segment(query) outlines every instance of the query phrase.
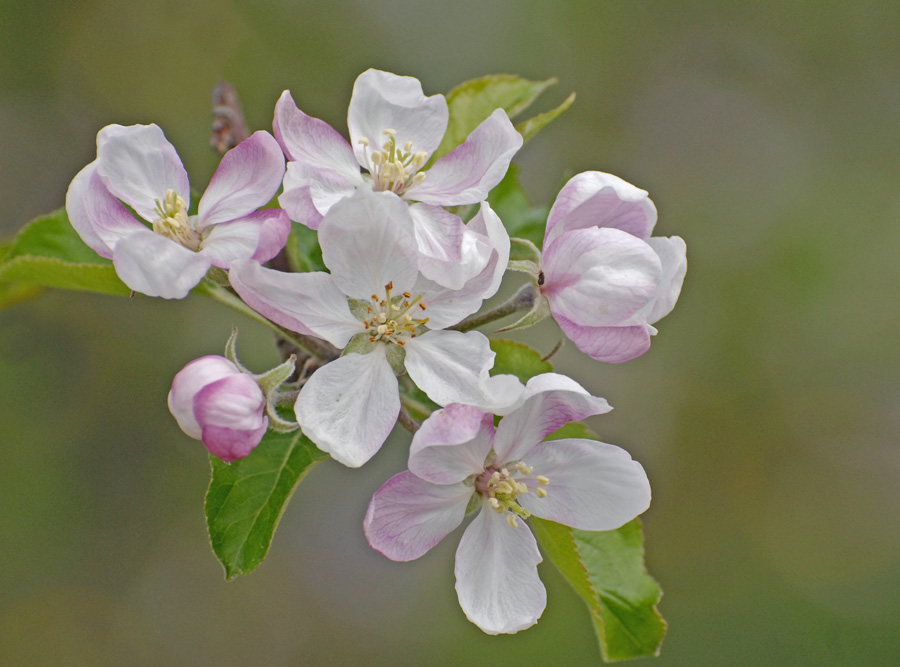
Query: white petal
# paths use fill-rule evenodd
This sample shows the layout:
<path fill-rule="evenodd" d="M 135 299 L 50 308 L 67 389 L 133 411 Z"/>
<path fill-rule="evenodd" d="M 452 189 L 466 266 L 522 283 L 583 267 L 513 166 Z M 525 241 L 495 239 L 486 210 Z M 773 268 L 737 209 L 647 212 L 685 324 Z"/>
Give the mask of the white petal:
<path fill-rule="evenodd" d="M 534 494 L 520 494 L 517 499 L 523 507 L 537 516 L 583 530 L 602 531 L 615 529 L 642 513 L 649 507 L 651 496 L 649 481 L 641 465 L 624 450 L 616 446 L 591 440 L 575 439 L 563 439 L 542 443 L 530 451 L 526 463 L 534 468 L 533 476 L 542 475 L 549 479 L 549 484 L 543 487 L 547 492 L 546 498 L 539 498 Z M 530 483 L 532 489 L 537 483 Z"/>
<path fill-rule="evenodd" d="M 427 332 L 421 336 L 407 341 L 405 366 L 411 378 L 431 399 L 440 405 L 459 403 L 483 407 L 492 401 L 492 397 L 487 396 L 484 385 L 489 377 L 488 373 L 493 364 L 495 353 L 490 350 L 488 339 L 477 331 L 463 332 L 438 330 Z"/>
<path fill-rule="evenodd" d="M 425 96 L 419 81 L 415 78 L 399 76 L 378 70 L 370 69 L 360 75 L 355 82 L 348 112 L 348 124 L 352 147 L 360 164 L 366 166 L 365 148 L 358 143 L 363 136 L 370 141 L 369 154 L 373 150 L 379 150 L 387 137 L 382 132 L 387 129 L 395 130 L 397 146 L 401 148 L 408 142 L 413 142 L 412 151 L 430 154 L 439 146 L 447 127 L 449 112 L 443 95 Z"/>
<path fill-rule="evenodd" d="M 462 522 L 473 489 L 462 484 L 435 485 L 424 481 L 407 470 L 389 479 L 374 495 L 369 505 L 364 521 L 364 530 L 369 544 L 379 552 L 395 561 L 409 561 L 420 557 L 439 542 Z"/>
<path fill-rule="evenodd" d="M 301 390 L 295 405 L 297 419 L 303 431 L 321 449 L 343 464 L 352 467 L 359 467 L 369 460 L 380 448 L 395 424 L 400 408 L 397 379 L 385 357 L 384 345 L 377 345 L 373 352 L 364 355 L 349 353 L 316 370 Z"/>
<path fill-rule="evenodd" d="M 483 472 L 485 460 L 491 449 L 494 435 L 493 416 L 471 406 L 451 403 L 445 408 L 433 412 L 422 424 L 419 430 L 413 435 L 409 458 L 409 470 L 417 476 L 435 484 L 451 484 L 461 482 L 471 475 Z"/>
<path fill-rule="evenodd" d="M 190 250 L 167 238 L 156 234 L 145 228 L 132 234 L 118 242 L 114 249 L 113 261 L 117 273 L 124 283 L 133 290 L 151 296 L 157 296 L 169 299 L 183 299 L 195 285 L 205 276 L 211 265 L 209 258 Z"/>
<path fill-rule="evenodd" d="M 542 560 L 534 538 L 527 526 L 521 520 L 516 528 L 510 527 L 504 517 L 485 506 L 465 531 L 457 551 L 455 568 L 456 588 L 460 604 L 468 619 L 488 634 L 514 633 L 534 625 L 546 607 L 546 591 L 538 575 L 537 565 Z"/>
<path fill-rule="evenodd" d="M 407 198 L 418 201 L 448 206 L 470 204 L 486 199 L 489 192 L 504 178 L 513 155 L 522 147 L 523 138 L 516 130 L 503 109 L 497 109 L 475 129 L 463 143 L 437 161 L 428 171 L 424 182 L 410 191 Z"/>
<path fill-rule="evenodd" d="M 156 209 L 157 201 L 162 201 L 170 188 L 189 204 L 190 200 L 190 189 L 187 174 L 177 153 L 158 126 L 152 124 L 130 126 L 110 125 L 102 129 L 98 135 L 98 173 L 110 192 L 133 208 L 142 217 L 150 223 L 159 217 Z"/>
<path fill-rule="evenodd" d="M 647 192 L 636 187 L 616 176 L 600 172 L 593 171 L 577 174 L 562 188 L 553 205 L 548 217 L 543 248 L 547 247 L 560 235 L 568 231 L 593 227 L 616 228 L 643 239 L 649 238 L 657 219 L 657 211 Z"/>
<path fill-rule="evenodd" d="M 543 440 L 546 436 L 572 421 L 578 421 L 588 416 L 606 413 L 612 409 L 604 398 L 592 396 L 575 381 L 565 376 L 553 373 L 546 373 L 531 378 L 527 383 L 520 407 L 503 418 L 497 428 L 494 445 L 499 462 L 509 462 L 525 458 L 530 466 L 529 450 Z"/>
<path fill-rule="evenodd" d="M 215 225 L 209 228 L 201 243 L 200 251 L 209 256 L 214 265 L 227 270 L 236 261 L 252 258 L 261 262 L 267 261 L 276 255 L 285 244 L 290 231 L 290 221 L 281 209 L 261 209 L 243 218 Z"/>
<path fill-rule="evenodd" d="M 276 139 L 266 132 L 258 130 L 224 155 L 198 205 L 198 231 L 203 231 L 207 226 L 239 219 L 248 215 L 269 202 L 280 187 L 285 171 L 284 157 Z"/>
<path fill-rule="evenodd" d="M 659 256 L 662 264 L 662 273 L 656 293 L 649 306 L 646 316 L 647 322 L 652 324 L 671 312 L 680 294 L 687 268 L 686 251 L 686 246 L 683 240 L 677 237 L 652 237 L 647 242 Z"/>
<path fill-rule="evenodd" d="M 486 265 L 486 270 L 490 271 L 490 279 L 483 291 L 483 298 L 488 298 L 494 295 L 499 288 L 502 279 L 508 265 L 510 253 L 510 240 L 507 230 L 498 216 L 485 200 L 480 206 L 479 212 L 467 224 L 467 229 L 471 230 L 486 237 L 489 243 L 498 255 L 496 263 L 492 265 Z"/>
<path fill-rule="evenodd" d="M 302 334 L 320 337 L 339 348 L 346 346 L 352 336 L 364 330 L 362 323 L 351 314 L 346 297 L 337 288 L 328 274 L 322 272 L 304 273 L 287 273 L 265 268 L 253 260 L 235 263 L 229 271 L 229 280 L 236 291 L 249 306 L 275 323 Z"/>
<path fill-rule="evenodd" d="M 289 213 L 291 219 L 317 230 L 322 217 L 333 205 L 342 199 L 353 195 L 357 188 L 365 187 L 361 177 L 352 180 L 340 172 L 319 168 L 300 162 L 289 162 L 283 184 L 284 191 L 279 198 L 279 203 Z"/>
<path fill-rule="evenodd" d="M 386 285 L 392 282 L 394 295 L 412 289 L 418 274 L 418 250 L 407 205 L 394 194 L 357 191 L 353 196 L 342 200 L 333 206 L 320 223 L 319 238 L 325 265 L 329 268 L 336 285 L 347 296 L 368 301 L 374 293 L 382 295 Z"/>

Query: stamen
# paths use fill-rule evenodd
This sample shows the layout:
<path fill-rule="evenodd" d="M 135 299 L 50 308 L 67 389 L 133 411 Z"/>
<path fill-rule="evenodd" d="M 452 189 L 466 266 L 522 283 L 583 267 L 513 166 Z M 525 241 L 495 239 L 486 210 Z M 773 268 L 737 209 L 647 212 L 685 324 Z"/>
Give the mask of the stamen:
<path fill-rule="evenodd" d="M 506 518 L 507 522 L 511 528 L 517 528 L 518 524 L 516 515 L 511 513 L 507 513 Z"/>
<path fill-rule="evenodd" d="M 537 480 L 540 485 L 549 485 L 550 481 L 547 477 L 542 475 L 538 475 L 535 479 Z"/>
<path fill-rule="evenodd" d="M 539 487 L 535 490 L 536 495 L 540 498 L 544 498 L 547 497 L 548 493 L 545 488 Z"/>

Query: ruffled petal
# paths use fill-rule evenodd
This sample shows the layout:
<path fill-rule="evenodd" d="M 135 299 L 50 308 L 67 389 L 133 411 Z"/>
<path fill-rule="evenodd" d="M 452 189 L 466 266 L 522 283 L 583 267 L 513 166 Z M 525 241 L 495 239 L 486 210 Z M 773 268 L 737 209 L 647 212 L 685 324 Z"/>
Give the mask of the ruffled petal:
<path fill-rule="evenodd" d="M 504 517 L 486 506 L 465 530 L 456 554 L 455 570 L 457 595 L 461 606 L 468 619 L 488 634 L 514 633 L 534 625 L 546 607 L 546 591 L 538 575 L 537 565 L 542 559 L 533 535 L 525 524 L 520 522 L 517 528 L 510 527 Z"/>
<path fill-rule="evenodd" d="M 605 399 L 593 396 L 571 378 L 554 373 L 546 373 L 531 378 L 527 383 L 520 407 L 503 418 L 497 428 L 494 444 L 498 462 L 504 463 L 526 458 L 531 466 L 529 451 L 551 433 L 572 421 L 577 421 L 593 415 L 606 413 L 612 409 Z"/>
<path fill-rule="evenodd" d="M 510 254 L 510 239 L 507 231 L 499 217 L 485 200 L 480 206 L 479 211 L 467 224 L 467 229 L 485 237 L 497 255 L 497 259 L 495 263 L 488 262 L 485 267 L 489 280 L 485 286 L 478 285 L 478 289 L 483 289 L 482 294 L 484 299 L 490 298 L 498 290 L 508 265 Z"/>
<path fill-rule="evenodd" d="M 462 522 L 473 489 L 462 484 L 437 485 L 424 481 L 407 470 L 391 478 L 373 495 L 364 520 L 364 531 L 370 546 L 394 561 L 409 561 L 420 557 L 438 543 Z"/>
<path fill-rule="evenodd" d="M 409 458 L 409 470 L 422 479 L 435 484 L 452 484 L 461 482 L 471 475 L 482 473 L 485 461 L 491 449 L 494 435 L 493 416 L 471 406 L 451 403 L 445 408 L 434 411 L 413 436 Z"/>
<path fill-rule="evenodd" d="M 547 297 L 552 313 L 586 326 L 616 326 L 639 323 L 628 320 L 650 302 L 656 292 L 661 274 L 660 258 L 647 243 L 620 230 L 591 228 L 569 232 L 561 236 L 543 252 L 544 278 L 542 292 Z"/>
<path fill-rule="evenodd" d="M 614 327 L 593 327 L 579 325 L 557 314 L 554 318 L 567 338 L 571 340 L 581 352 L 596 360 L 608 363 L 622 363 L 637 358 L 646 352 L 650 346 L 650 337 L 656 333 L 656 329 L 648 324 Z"/>
<path fill-rule="evenodd" d="M 209 257 L 213 265 L 227 270 L 235 262 L 252 258 L 259 262 L 267 261 L 276 255 L 285 244 L 290 231 L 290 221 L 285 212 L 279 209 L 261 209 L 243 218 L 215 225 L 210 229 L 201 243 L 200 252 Z"/>
<path fill-rule="evenodd" d="M 303 431 L 322 450 L 329 453 L 338 461 L 350 467 L 359 467 L 368 461 L 380 448 L 395 424 L 400 407 L 397 379 L 385 357 L 384 346 L 378 344 L 373 352 L 363 355 L 353 353 L 347 354 L 316 370 L 301 390 L 295 405 L 295 413 Z"/>
<path fill-rule="evenodd" d="M 323 272 L 303 273 L 287 273 L 265 268 L 253 260 L 235 263 L 229 271 L 230 283 L 247 305 L 274 322 L 292 331 L 323 338 L 336 347 L 344 348 L 352 336 L 364 330 L 362 323 L 352 315 L 346 298 L 334 284 L 331 276 Z"/>
<path fill-rule="evenodd" d="M 533 475 L 543 475 L 549 479 L 549 484 L 543 487 L 547 492 L 546 498 L 539 498 L 534 494 L 520 494 L 516 499 L 524 508 L 537 516 L 579 529 L 594 531 L 614 530 L 642 513 L 649 507 L 651 496 L 649 481 L 641 465 L 624 450 L 616 446 L 591 440 L 575 439 L 561 439 L 540 444 L 529 452 L 527 464 L 534 469 Z M 527 485 L 533 489 L 538 484 L 529 476 Z"/>
<path fill-rule="evenodd" d="M 265 131 L 257 131 L 225 154 L 198 205 L 198 231 L 202 232 L 208 226 L 243 218 L 269 202 L 280 187 L 285 171 L 284 157 L 277 141 Z"/>
<path fill-rule="evenodd" d="M 418 250 L 407 205 L 394 194 L 357 191 L 354 195 L 335 204 L 322 221 L 319 228 L 319 239 L 325 264 L 330 270 L 335 283 L 344 294 L 353 298 L 368 301 L 373 293 L 382 294 L 386 285 L 393 282 L 393 293 L 399 294 L 412 288 L 418 274 Z"/>
<path fill-rule="evenodd" d="M 358 77 L 355 83 L 348 111 L 348 122 L 351 144 L 360 165 L 367 166 L 366 149 L 359 142 L 360 138 L 367 138 L 375 150 L 379 150 L 386 138 L 383 133 L 386 129 L 396 130 L 397 145 L 402 147 L 408 142 L 412 142 L 412 152 L 425 152 L 430 156 L 438 147 L 447 128 L 449 111 L 443 95 L 425 96 L 419 81 L 415 78 L 400 76 L 370 68 Z"/>
<path fill-rule="evenodd" d="M 503 109 L 497 109 L 470 134 L 466 141 L 438 160 L 427 172 L 425 181 L 408 192 L 405 198 L 445 206 L 472 204 L 486 199 L 489 193 L 505 176 L 512 158 L 523 144 L 523 137 L 517 132 Z"/>
<path fill-rule="evenodd" d="M 549 213 L 543 247 L 547 248 L 556 238 L 565 232 L 593 227 L 617 228 L 642 239 L 649 238 L 657 219 L 657 210 L 646 192 L 613 175 L 594 171 L 578 174 L 568 181 L 558 195 Z"/>
<path fill-rule="evenodd" d="M 289 161 L 302 163 L 314 169 L 338 172 L 348 179 L 361 181 L 360 169 L 350 144 L 335 130 L 322 120 L 310 116 L 298 109 L 289 91 L 285 90 L 276 104 L 273 126 L 275 136 Z"/>
<path fill-rule="evenodd" d="M 187 174 L 177 153 L 158 126 L 152 124 L 131 126 L 109 125 L 102 129 L 98 135 L 98 172 L 103 182 L 112 194 L 133 208 L 141 217 L 150 222 L 158 218 L 157 202 L 163 200 L 168 190 L 172 190 L 189 204 L 190 200 L 190 188 Z"/>
<path fill-rule="evenodd" d="M 194 252 L 167 238 L 156 234 L 145 228 L 134 232 L 117 243 L 114 250 L 113 261 L 117 274 L 126 285 L 133 290 L 147 295 L 171 299 L 184 298 L 194 286 L 200 282 L 211 266 L 210 259 L 199 253 Z"/>
<path fill-rule="evenodd" d="M 146 229 L 145 225 L 140 222 L 106 189 L 97 173 L 95 161 L 86 166 L 75 176 L 68 189 L 66 197 L 66 212 L 71 224 L 85 243 L 101 256 L 111 260 L 113 254 L 113 248 L 119 240 L 135 231 Z"/>
<path fill-rule="evenodd" d="M 284 191 L 279 197 L 279 203 L 292 219 L 313 229 L 317 229 L 323 217 L 335 203 L 352 195 L 359 188 L 366 188 L 365 183 L 360 179 L 351 179 L 340 172 L 317 168 L 301 162 L 289 162 L 284 182 Z"/>

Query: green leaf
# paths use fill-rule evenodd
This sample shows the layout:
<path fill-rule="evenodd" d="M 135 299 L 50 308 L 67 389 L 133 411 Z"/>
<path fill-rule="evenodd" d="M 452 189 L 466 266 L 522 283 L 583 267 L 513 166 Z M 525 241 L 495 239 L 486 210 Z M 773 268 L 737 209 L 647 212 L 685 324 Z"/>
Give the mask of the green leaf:
<path fill-rule="evenodd" d="M 573 92 L 558 106 L 550 111 L 539 114 L 524 122 L 516 126 L 517 131 L 522 134 L 524 142 L 528 142 L 532 138 L 541 130 L 571 107 L 577 95 Z"/>
<path fill-rule="evenodd" d="M 537 249 L 542 246 L 546 221 L 549 211 L 549 206 L 534 207 L 518 181 L 518 169 L 516 165 L 511 165 L 504 178 L 489 194 L 488 201 L 492 208 L 500 218 L 511 236 L 530 241 Z"/>
<path fill-rule="evenodd" d="M 111 262 L 99 256 L 83 242 L 69 222 L 64 209 L 60 209 L 30 222 L 17 235 L 0 263 L 0 282 L 13 283 L 20 285 L 43 286 L 120 295 L 128 295 L 132 292 L 118 277 Z M 18 290 L 21 295 L 21 287 L 5 289 L 1 291 Z"/>
<path fill-rule="evenodd" d="M 549 87 L 557 83 L 556 78 L 543 81 L 530 81 L 514 75 L 489 75 L 462 83 L 447 94 L 447 101 L 450 113 L 448 127 L 441 144 L 432 157 L 431 162 L 445 155 L 465 141 L 469 134 L 497 108 L 503 108 L 511 119 L 526 109 Z M 563 112 L 572 103 L 567 100 L 561 107 L 526 122 L 532 136 Z M 542 123 L 541 116 L 548 116 Z"/>
<path fill-rule="evenodd" d="M 299 431 L 282 435 L 269 430 L 258 446 L 246 458 L 227 464 L 214 456 L 210 456 L 212 475 L 205 505 L 208 529 L 213 550 L 225 569 L 226 579 L 252 572 L 264 559 L 281 516 L 297 484 L 317 462 L 328 457 Z"/>
<path fill-rule="evenodd" d="M 304 272 L 327 271 L 322 259 L 322 252 L 318 242 L 317 232 L 299 223 L 292 222 L 290 235 L 286 247 L 289 264 L 293 272 Z"/>
<path fill-rule="evenodd" d="M 504 339 L 490 339 L 490 347 L 496 354 L 494 365 L 491 371 L 491 375 L 504 374 L 514 374 L 524 383 L 533 376 L 544 373 L 552 372 L 553 368 L 549 362 L 541 360 L 540 353 L 527 345 L 516 341 Z"/>
<path fill-rule="evenodd" d="M 643 535 L 639 519 L 635 519 L 616 530 L 595 532 L 578 530 L 532 516 L 528 522 L 545 553 L 588 606 L 598 639 L 603 658 L 606 662 L 657 655 L 668 626 L 656 608 L 662 594 L 658 584 L 647 572 L 644 562 Z M 598 439 L 595 433 L 580 422 L 572 422 L 550 435 L 547 439 L 576 438 Z"/>

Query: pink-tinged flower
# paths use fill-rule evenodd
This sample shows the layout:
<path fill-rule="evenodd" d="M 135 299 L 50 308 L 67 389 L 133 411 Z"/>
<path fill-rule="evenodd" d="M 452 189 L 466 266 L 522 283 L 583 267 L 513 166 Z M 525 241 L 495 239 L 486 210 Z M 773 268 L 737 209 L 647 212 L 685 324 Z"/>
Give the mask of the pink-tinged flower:
<path fill-rule="evenodd" d="M 236 264 L 230 272 L 231 284 L 245 302 L 261 314 L 292 331 L 321 338 L 345 352 L 341 357 L 314 371 L 301 390 L 294 408 L 303 432 L 338 461 L 354 468 L 361 465 L 377 452 L 396 422 L 400 407 L 397 374 L 404 371 L 437 404 L 464 402 L 488 407 L 518 397 L 523 387 L 513 376 L 488 377 L 494 358 L 487 339 L 481 333 L 444 330 L 478 309 L 483 299 L 495 293 L 506 265 L 495 250 L 488 265 L 460 290 L 450 290 L 423 277 L 418 270 L 418 253 L 408 206 L 392 194 L 362 191 L 335 204 L 323 219 L 318 230 L 323 259 L 331 273 L 284 273 L 264 268 L 254 261 Z M 486 203 L 470 223 L 488 238 L 509 241 L 501 222 Z"/>
<path fill-rule="evenodd" d="M 464 143 L 438 160 L 427 171 L 422 169 L 440 144 L 448 124 L 449 110 L 443 95 L 426 97 L 418 80 L 371 69 L 357 77 L 348 111 L 349 143 L 329 125 L 300 111 L 287 90 L 277 103 L 273 130 L 289 161 L 279 202 L 292 219 L 315 229 L 332 205 L 361 188 L 391 192 L 409 202 L 422 261 L 420 268 L 424 276 L 455 289 L 480 272 L 490 259 L 490 251 L 474 231 L 466 228 L 459 218 L 440 207 L 480 203 L 504 177 L 511 159 L 524 142 L 502 109 L 498 109 L 472 132 Z"/>
<path fill-rule="evenodd" d="M 201 440 L 209 452 L 226 462 L 244 458 L 258 445 L 268 428 L 268 419 L 265 414 L 266 400 L 264 393 L 255 380 L 226 358 L 210 355 L 191 361 L 175 377 L 168 398 L 169 409 L 183 431 L 192 438 Z"/>
<path fill-rule="evenodd" d="M 657 211 L 647 193 L 615 176 L 599 172 L 585 172 L 575 176 L 562 188 L 549 213 L 543 247 L 542 272 L 537 282 L 553 316 L 563 331 L 581 351 L 598 360 L 617 363 L 636 358 L 650 347 L 650 336 L 658 333 L 652 324 L 670 312 L 678 298 L 686 271 L 686 247 L 682 238 L 650 237 L 657 218 Z"/>
<path fill-rule="evenodd" d="M 290 219 L 280 209 L 261 209 L 277 192 L 285 170 L 284 159 L 276 140 L 266 132 L 257 132 L 225 155 L 199 203 L 198 214 L 189 217 L 190 191 L 188 176 L 176 152 L 157 125 L 107 126 L 97 134 L 98 157 L 75 176 L 67 193 L 66 208 L 71 223 L 86 244 L 102 256 L 113 260 L 117 275 L 134 291 L 165 298 L 183 298 L 206 274 L 212 265 L 227 270 L 234 261 L 245 259 L 268 261 L 284 246 L 290 230 Z"/>
<path fill-rule="evenodd" d="M 459 525 L 468 511 L 481 510 L 465 530 L 456 553 L 456 588 L 461 607 L 469 619 L 488 634 L 514 633 L 536 623 L 546 604 L 546 592 L 536 572 L 541 558 L 534 537 L 523 520 L 533 515 L 583 530 L 598 531 L 615 529 L 645 511 L 650 504 L 650 486 L 642 467 L 621 448 L 591 440 L 567 439 L 543 442 L 545 437 L 569 422 L 611 410 L 605 399 L 593 397 L 572 380 L 557 374 L 543 374 L 529 380 L 520 404 L 494 427 L 493 416 L 471 406 L 453 404 L 433 413 L 413 436 L 408 470 L 391 478 L 373 496 L 363 524 L 369 545 L 396 562 L 419 558 Z"/>

